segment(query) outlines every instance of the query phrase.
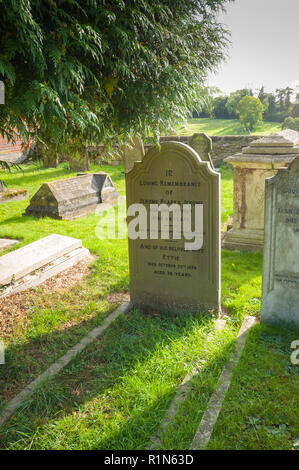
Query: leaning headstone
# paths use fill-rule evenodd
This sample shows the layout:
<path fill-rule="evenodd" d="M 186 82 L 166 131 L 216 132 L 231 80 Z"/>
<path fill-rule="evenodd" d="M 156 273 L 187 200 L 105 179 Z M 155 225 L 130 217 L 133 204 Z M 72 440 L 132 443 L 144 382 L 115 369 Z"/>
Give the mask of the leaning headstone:
<path fill-rule="evenodd" d="M 211 155 L 212 147 L 212 140 L 207 134 L 203 133 L 195 133 L 191 138 L 189 141 L 189 145 L 197 152 L 200 157 L 202 161 L 206 161 L 210 163 L 211 167 L 214 168 L 214 167 Z"/>
<path fill-rule="evenodd" d="M 4 297 L 30 288 L 41 284 L 46 280 L 68 269 L 84 259 L 92 259 L 88 250 L 82 246 L 82 241 L 74 238 L 53 234 L 0 257 L 0 284 L 1 288 L 0 297 Z"/>
<path fill-rule="evenodd" d="M 74 178 L 59 180 L 43 184 L 36 194 L 32 198 L 29 205 L 26 210 L 26 215 L 32 215 L 36 217 L 50 217 L 60 219 L 72 219 L 83 216 L 95 211 L 95 209 L 105 208 L 111 205 L 117 204 L 121 199 L 109 175 L 103 172 L 80 175 Z"/>
<path fill-rule="evenodd" d="M 32 272 L 62 255 L 77 248 L 82 246 L 81 240 L 54 234 L 49 236 L 0 257 L 0 285 L 8 284 L 13 280 L 11 279 L 17 280 L 29 273 Z"/>
<path fill-rule="evenodd" d="M 124 167 L 125 173 L 127 173 L 132 170 L 133 167 L 135 162 L 143 160 L 145 152 L 144 153 L 144 148 L 142 140 L 138 137 L 136 136 L 131 138 L 128 142 L 123 148 L 123 153 Z"/>
<path fill-rule="evenodd" d="M 161 145 L 161 149 L 154 148 L 147 153 L 142 162 L 135 163 L 133 170 L 126 175 L 127 212 L 129 242 L 130 284 L 131 301 L 134 307 L 149 310 L 181 312 L 220 310 L 220 175 L 213 170 L 207 162 L 202 162 L 196 152 L 190 147 L 182 143 L 169 142 Z M 137 223 L 134 214 L 136 207 L 139 212 L 141 226 Z M 170 218 L 169 233 L 167 229 L 168 214 Z M 139 232 L 136 237 L 134 225 Z M 161 227 L 161 219 L 165 220 Z"/>
<path fill-rule="evenodd" d="M 280 169 L 275 176 L 266 180 L 265 221 L 265 235 L 261 316 L 262 321 L 273 323 L 284 323 L 299 326 L 299 265 L 298 261 L 299 245 L 299 157 L 295 158 L 288 169 Z"/>

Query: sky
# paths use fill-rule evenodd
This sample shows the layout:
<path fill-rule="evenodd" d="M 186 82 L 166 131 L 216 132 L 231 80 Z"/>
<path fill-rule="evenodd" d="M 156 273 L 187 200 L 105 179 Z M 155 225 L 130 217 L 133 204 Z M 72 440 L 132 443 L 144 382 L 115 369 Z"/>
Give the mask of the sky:
<path fill-rule="evenodd" d="M 210 76 L 208 80 L 208 86 L 217 86 L 225 94 L 237 89 L 246 88 L 260 89 L 263 84 L 266 92 L 272 92 L 279 88 L 299 86 L 299 0 L 237 0 L 226 5 L 226 14 L 221 13 L 217 19 L 230 30 L 232 44 L 227 51 L 228 57 L 226 63 L 222 64 L 216 74 Z"/>

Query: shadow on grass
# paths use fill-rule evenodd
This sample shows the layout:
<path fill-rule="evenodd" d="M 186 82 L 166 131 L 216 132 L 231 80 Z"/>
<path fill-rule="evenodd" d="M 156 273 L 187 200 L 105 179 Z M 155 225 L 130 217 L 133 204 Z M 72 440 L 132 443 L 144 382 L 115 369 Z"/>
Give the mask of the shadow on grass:
<path fill-rule="evenodd" d="M 23 167 L 22 170 L 16 170 L 12 173 L 7 173 L 5 178 L 10 186 L 20 186 L 40 185 L 46 182 L 54 181 L 56 179 L 61 179 L 64 177 L 75 177 L 78 172 L 70 169 L 65 164 L 61 164 L 59 167 L 46 169 L 41 166 L 35 166 L 31 165 L 27 167 Z M 108 165 L 99 166 L 92 164 L 89 173 L 100 171 L 103 171 L 112 174 L 114 180 L 122 180 L 124 177 L 124 171 L 122 166 L 116 167 L 112 167 Z"/>
<path fill-rule="evenodd" d="M 67 442 L 68 438 L 72 439 L 74 421 L 78 424 L 75 448 L 86 447 L 93 449 L 139 449 L 144 447 L 162 420 L 178 385 L 186 373 L 186 359 L 172 357 L 169 363 L 162 364 L 156 355 L 163 357 L 175 342 L 191 334 L 196 324 L 209 329 L 210 319 L 199 315 L 184 315 L 162 314 L 158 316 L 149 316 L 135 311 L 118 318 L 103 335 L 72 361 L 54 380 L 42 385 L 30 400 L 24 403 L 18 412 L 2 430 L 1 448 L 6 448 L 25 435 L 24 443 L 19 447 L 26 446 L 27 439 L 31 440 L 38 428 L 47 430 L 47 424 L 53 420 L 59 420 L 62 426 L 66 425 L 63 448 L 71 448 L 74 443 Z M 89 320 L 72 329 L 72 342 L 68 345 L 68 339 L 63 332 L 42 336 L 36 340 L 38 347 L 51 341 L 52 347 L 47 352 L 51 359 L 44 368 L 56 359 L 55 350 L 58 342 L 67 349 L 80 339 L 85 328 L 89 331 L 96 325 Z M 220 372 L 216 366 L 224 355 L 226 351 L 219 351 L 218 357 L 206 366 L 215 376 Z M 93 442 L 87 444 L 88 438 L 84 441 L 84 433 L 94 433 Z M 50 438 L 46 445 L 47 449 L 55 447 Z M 101 425 L 105 428 L 101 437 L 99 431 Z M 81 412 L 84 407 L 79 424 L 77 415 Z M 31 344 L 31 350 L 37 345 Z M 82 446 L 78 441 L 82 438 Z M 6 380 L 10 379 L 7 373 Z M 74 341 L 76 334 L 78 338 Z"/>
<path fill-rule="evenodd" d="M 64 176 L 76 175 L 76 172 L 70 170 L 65 167 L 60 167 L 56 169 L 45 169 L 38 167 L 34 168 L 30 167 L 31 168 L 24 169 L 18 173 L 14 173 L 14 177 L 10 173 L 8 180 L 9 186 L 23 186 L 21 185 L 29 186 L 33 184 L 37 185 L 45 183 L 45 176 L 47 176 L 48 181 L 52 181 L 56 178 L 61 178 Z"/>

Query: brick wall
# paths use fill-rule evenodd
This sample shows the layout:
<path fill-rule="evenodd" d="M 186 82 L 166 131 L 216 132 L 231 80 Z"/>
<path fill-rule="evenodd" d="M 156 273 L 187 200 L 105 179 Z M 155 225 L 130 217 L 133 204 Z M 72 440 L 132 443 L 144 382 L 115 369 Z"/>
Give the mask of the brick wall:
<path fill-rule="evenodd" d="M 20 140 L 16 141 L 16 144 L 8 143 L 6 139 L 5 139 L 0 136 L 0 155 L 14 153 L 23 151 L 22 150 L 22 143 L 24 143 Z"/>

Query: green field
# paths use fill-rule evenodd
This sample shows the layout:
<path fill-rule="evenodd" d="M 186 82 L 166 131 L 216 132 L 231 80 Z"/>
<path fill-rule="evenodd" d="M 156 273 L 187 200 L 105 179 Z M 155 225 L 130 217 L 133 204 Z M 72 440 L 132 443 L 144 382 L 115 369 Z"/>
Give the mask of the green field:
<path fill-rule="evenodd" d="M 244 135 L 249 133 L 245 132 L 238 120 L 228 120 L 218 119 L 200 118 L 198 119 L 188 119 L 185 125 L 177 128 L 175 132 L 179 135 L 191 135 L 198 132 L 204 132 L 208 134 L 213 136 L 232 135 Z M 281 123 L 265 122 L 251 134 L 258 135 L 267 135 L 281 130 Z"/>
<path fill-rule="evenodd" d="M 222 305 L 227 318 L 227 327 L 221 332 L 215 330 L 212 317 L 199 314 L 181 315 L 172 313 L 149 315 L 136 311 L 118 318 L 105 334 L 78 356 L 51 382 L 43 384 L 0 431 L 0 449 L 143 449 L 159 426 L 182 378 L 196 368 L 197 372 L 185 401 L 179 409 L 163 438 L 163 449 L 188 449 L 205 408 L 215 387 L 222 368 L 234 346 L 236 333 L 245 315 L 259 316 L 262 274 L 262 257 L 261 253 L 231 252 L 222 250 Z M 12 330 L 4 331 L 2 336 L 6 345 L 6 364 L 0 366 L 0 408 L 27 384 L 96 326 L 117 306 L 109 301 L 110 294 L 128 292 L 129 284 L 127 240 L 99 240 L 95 232 L 100 218 L 94 214 L 72 221 L 61 221 L 48 218 L 38 219 L 22 215 L 29 201 L 0 204 L 0 238 L 8 237 L 20 239 L 18 247 L 53 233 L 71 236 L 82 239 L 83 243 L 96 257 L 86 277 L 71 289 L 48 292 L 41 287 L 33 290 L 24 300 L 23 314 Z M 275 331 L 256 325 L 238 369 L 239 375 L 235 376 L 210 445 L 211 448 L 267 449 L 276 447 L 286 449 L 295 448 L 298 437 L 298 367 L 291 367 L 289 359 L 289 343 L 298 337 L 298 332 L 280 329 L 278 341 Z M 74 176 L 65 163 L 54 169 L 45 170 L 38 166 L 24 165 L 24 172 L 15 170 L 0 176 L 10 186 L 27 188 L 31 197 L 43 182 Z M 233 213 L 233 182 L 231 169 L 222 167 L 222 223 Z M 125 188 L 123 166 L 94 166 L 92 170 L 108 171 L 122 196 Z"/>

